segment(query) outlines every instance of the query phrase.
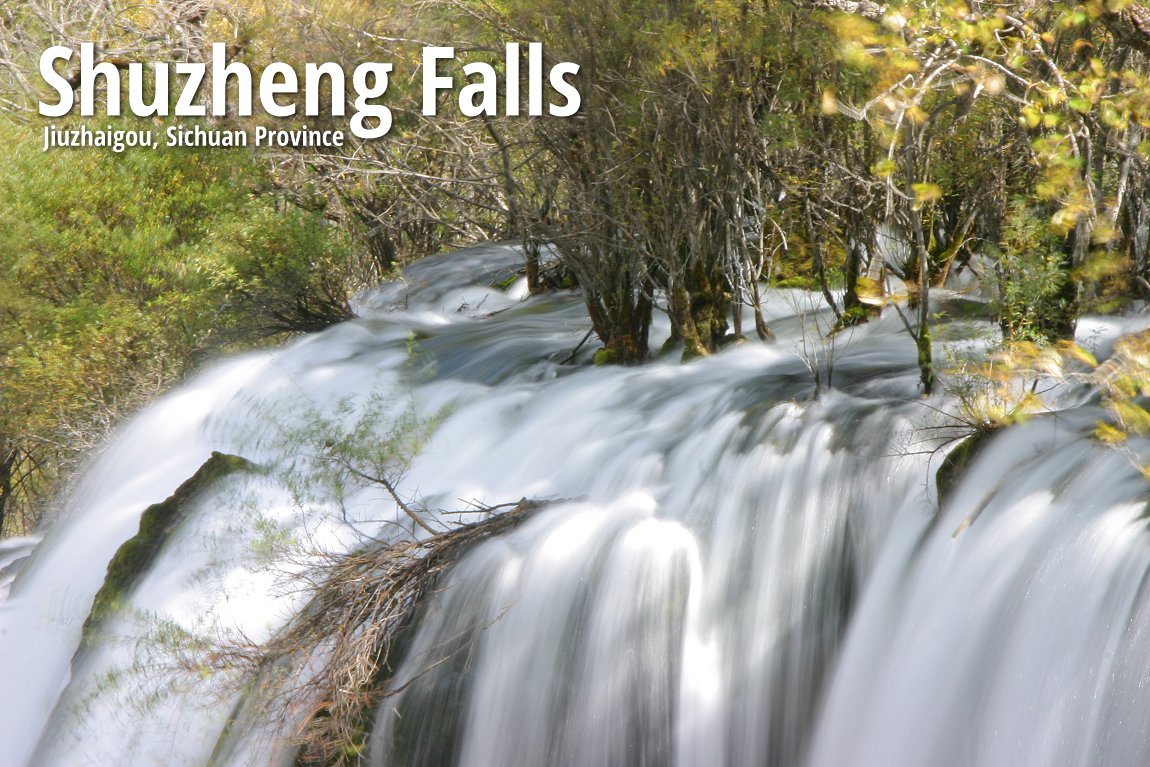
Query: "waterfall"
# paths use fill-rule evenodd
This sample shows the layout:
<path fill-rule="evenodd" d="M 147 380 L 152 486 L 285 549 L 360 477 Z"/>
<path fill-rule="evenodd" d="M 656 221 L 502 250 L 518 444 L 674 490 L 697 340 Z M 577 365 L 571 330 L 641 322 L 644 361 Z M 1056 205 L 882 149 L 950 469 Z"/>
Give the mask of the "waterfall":
<path fill-rule="evenodd" d="M 883 573 L 859 610 L 820 725 L 813 764 L 1052 765 L 1129 765 L 1150 763 L 1150 673 L 1145 662 L 1150 646 L 1146 581 L 1150 568 L 1146 481 L 1123 454 L 1089 442 L 1081 436 L 1102 413 L 1085 409 L 1045 419 L 996 439 L 968 473 L 943 512 L 892 538 Z"/>
<path fill-rule="evenodd" d="M 143 412 L 120 432 L 72 490 L 66 515 L 42 538 L 0 548 L 0 590 L 29 547 L 0 610 L 0 752 L 3 765 L 291 765 L 294 734 L 318 702 L 259 699 L 242 665 L 197 665 L 216 641 L 262 642 L 307 604 L 298 577 L 319 552 L 340 552 L 369 539 L 424 535 L 379 485 L 330 486 L 300 458 L 330 427 L 375 435 L 368 444 L 409 446 L 397 488 L 428 508 L 467 512 L 431 516 L 437 526 L 479 518 L 474 508 L 531 498 L 550 502 L 520 526 L 472 548 L 443 577 L 406 636 L 364 746 L 371 765 L 1118 765 L 1150 762 L 1149 617 L 1142 587 L 1150 568 L 1146 483 L 1133 450 L 1103 447 L 1088 436 L 1100 413 L 1085 391 L 1066 389 L 1061 410 L 992 437 L 940 502 L 933 477 L 957 428 L 945 401 L 918 398 L 915 347 L 892 316 L 828 340 L 819 301 L 796 291 L 771 294 L 766 309 L 780 342 L 742 344 L 688 365 L 661 359 L 639 368 L 595 368 L 582 341 L 590 327 L 576 294 L 526 297 L 522 280 L 500 290 L 522 259 L 512 247 L 488 246 L 425 260 L 359 302 L 360 319 L 268 351 L 219 362 Z M 254 466 L 204 480 L 213 452 L 243 457 Z M 954 345 L 986 326 L 965 319 L 935 334 Z M 112 583 L 130 539 L 140 571 Z M 1098 322 L 1098 350 L 1127 326 Z M 833 380 L 817 399 L 812 365 Z M 160 537 L 141 544 L 140 519 Z"/>

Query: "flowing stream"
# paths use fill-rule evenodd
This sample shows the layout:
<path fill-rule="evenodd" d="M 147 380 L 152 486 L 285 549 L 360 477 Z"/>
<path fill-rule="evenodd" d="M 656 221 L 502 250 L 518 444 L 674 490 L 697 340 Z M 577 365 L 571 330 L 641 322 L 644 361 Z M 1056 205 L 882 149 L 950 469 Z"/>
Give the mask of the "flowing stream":
<path fill-rule="evenodd" d="M 594 368 L 578 295 L 526 297 L 522 282 L 496 290 L 521 262 L 514 248 L 488 246 L 425 260 L 362 301 L 362 318 L 271 351 L 222 361 L 149 408 L 120 432 L 73 490 L 66 513 L 44 536 L 0 547 L 0 765 L 291 765 L 291 734 L 306 718 L 307 700 L 246 708 L 244 678 L 195 661 L 217 641 L 264 641 L 307 599 L 292 576 L 314 552 L 347 550 L 363 539 L 421 534 L 381 487 L 292 468 L 334 428 L 372 445 L 399 445 L 397 489 L 431 510 L 434 526 L 477 518 L 473 508 L 529 498 L 554 501 L 511 532 L 473 548 L 447 574 L 413 629 L 365 744 L 370 765 L 742 765 L 803 766 L 1132 765 L 1150 763 L 1149 486 L 1132 451 L 1103 447 L 1088 437 L 1100 413 L 1087 392 L 1069 386 L 1051 395 L 1062 409 L 990 438 L 940 503 L 934 476 L 959 429 L 947 398 L 919 399 L 914 346 L 893 314 L 828 342 L 820 300 L 798 292 L 772 293 L 765 311 L 781 340 L 773 346 L 750 342 L 685 366 L 670 358 L 636 368 Z M 98 597 L 117 548 L 136 535 L 144 510 L 186 487 L 215 450 L 268 468 L 227 473 L 184 499 L 186 508 L 113 595 Z M 938 328 L 939 349 L 978 349 L 991 325 L 973 318 Z M 1133 321 L 1083 323 L 1083 339 L 1104 355 L 1118 333 L 1146 326 Z"/>

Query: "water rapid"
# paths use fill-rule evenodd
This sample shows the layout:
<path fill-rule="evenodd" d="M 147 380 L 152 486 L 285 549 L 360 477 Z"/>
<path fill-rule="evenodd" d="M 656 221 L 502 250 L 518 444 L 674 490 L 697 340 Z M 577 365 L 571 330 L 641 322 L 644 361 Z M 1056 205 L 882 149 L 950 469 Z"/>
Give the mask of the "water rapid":
<path fill-rule="evenodd" d="M 295 757 L 292 739 L 317 701 L 259 701 L 242 672 L 197 660 L 232 641 L 259 643 L 274 635 L 307 601 L 296 576 L 318 552 L 346 551 L 364 540 L 424 535 L 381 487 L 309 472 L 298 457 L 336 432 L 403 449 L 397 488 L 429 509 L 465 511 L 429 516 L 436 526 L 473 519 L 475 506 L 529 498 L 552 501 L 524 524 L 469 551 L 444 577 L 408 635 L 363 745 L 370 765 L 770 765 L 780 767 L 860 765 L 1130 765 L 1150 762 L 1150 615 L 1144 587 L 1150 567 L 1146 482 L 1132 452 L 1102 447 L 1088 436 L 1099 414 L 1086 391 L 1063 392 L 1064 409 L 994 436 L 940 501 L 934 476 L 957 429 L 945 398 L 919 399 L 914 345 L 893 315 L 827 342 L 821 301 L 794 291 L 772 294 L 765 310 L 781 340 L 772 346 L 749 342 L 688 366 L 667 358 L 638 368 L 594 368 L 582 340 L 590 328 L 577 295 L 526 296 L 521 282 L 499 290 L 520 262 L 514 248 L 490 246 L 425 260 L 362 301 L 360 319 L 272 350 L 219 363 L 149 408 L 121 431 L 73 490 L 67 514 L 44 537 L 0 548 L 0 664 L 0 765 L 289 765 Z M 163 535 L 138 551 L 129 576 L 109 565 L 145 521 L 170 513 Z M 954 347 L 989 325 L 958 320 L 936 335 Z M 251 464 L 204 479 L 214 453 L 240 456 Z M 1094 323 L 1100 352 L 1124 326 Z"/>

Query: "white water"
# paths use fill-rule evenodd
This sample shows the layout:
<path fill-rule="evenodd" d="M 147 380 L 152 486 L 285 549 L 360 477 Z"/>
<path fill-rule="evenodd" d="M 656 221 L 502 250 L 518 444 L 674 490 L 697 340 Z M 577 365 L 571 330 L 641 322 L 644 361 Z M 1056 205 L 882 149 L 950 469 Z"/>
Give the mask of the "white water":
<path fill-rule="evenodd" d="M 379 765 L 1121 765 L 1150 763 L 1150 646 L 1143 582 L 1150 564 L 1145 508 L 1149 487 L 1124 456 L 1084 439 L 1097 413 L 1082 407 L 998 436 L 939 511 L 934 489 L 939 415 L 917 399 L 913 346 L 892 316 L 836 341 L 833 391 L 816 401 L 799 339 L 816 322 L 799 293 L 773 297 L 767 307 L 782 340 L 773 347 L 750 343 L 687 366 L 664 360 L 633 369 L 560 365 L 589 329 L 576 296 L 522 298 L 483 287 L 506 274 L 516 254 L 494 246 L 423 262 L 364 302 L 367 317 L 269 353 L 228 361 L 192 381 L 129 424 L 76 490 L 68 517 L 44 539 L 0 608 L 0 765 L 254 765 L 291 761 L 272 716 L 221 736 L 240 695 L 226 672 L 175 689 L 158 669 L 174 645 L 134 639 L 168 620 L 191 630 L 237 630 L 256 640 L 268 637 L 300 604 L 265 567 L 286 538 L 329 549 L 350 544 L 349 529 L 392 535 L 401 516 L 377 489 L 357 489 L 341 508 L 311 498 L 302 508 L 272 478 L 233 477 L 202 499 L 132 596 L 132 609 L 101 629 L 112 638 L 72 659 L 94 594 L 115 548 L 134 534 L 142 509 L 169 496 L 216 449 L 270 464 L 285 460 L 276 435 L 315 412 L 336 413 L 348 396 L 362 412 L 374 390 L 394 409 L 446 414 L 402 481 L 402 490 L 439 509 L 536 497 L 561 500 L 512 533 L 474 549 L 453 571 L 424 617 L 394 681 L 407 687 L 382 705 L 371 740 L 370 762 Z M 1102 347 L 1118 328 L 1096 323 Z M 827 351 L 807 333 L 807 357 Z"/>

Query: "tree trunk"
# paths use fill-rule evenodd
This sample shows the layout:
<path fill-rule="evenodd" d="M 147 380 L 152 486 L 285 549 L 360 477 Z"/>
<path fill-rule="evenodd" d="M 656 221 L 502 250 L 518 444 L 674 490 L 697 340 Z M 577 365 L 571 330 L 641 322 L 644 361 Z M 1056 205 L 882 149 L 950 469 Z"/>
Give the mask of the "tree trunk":
<path fill-rule="evenodd" d="M 13 470 L 16 462 L 17 452 L 14 448 L 10 447 L 7 437 L 0 436 L 0 536 L 4 535 L 5 531 L 6 515 L 11 506 L 11 502 L 13 487 Z"/>
<path fill-rule="evenodd" d="M 532 239 L 524 243 L 524 252 L 526 260 L 526 274 L 528 286 L 528 290 L 531 295 L 535 295 L 542 292 L 540 273 L 540 252 L 539 243 Z"/>
<path fill-rule="evenodd" d="M 588 309 L 593 328 L 603 345 L 595 357 L 596 364 L 620 364 L 629 365 L 641 363 L 648 355 L 649 333 L 653 305 L 648 290 L 635 292 L 628 290 L 611 297 L 611 306 L 605 305 L 606 296 L 590 295 L 584 288 L 584 302 Z"/>
<path fill-rule="evenodd" d="M 697 263 L 688 268 L 682 285 L 671 289 L 668 295 L 670 314 L 674 337 L 678 337 L 684 342 L 683 361 L 706 356 L 718 350 L 724 343 L 729 326 L 727 312 L 733 298 L 732 294 L 726 290 L 721 277 L 709 273 L 703 264 Z"/>
<path fill-rule="evenodd" d="M 683 361 L 708 355 L 710 351 L 704 343 L 698 328 L 692 308 L 692 298 L 685 288 L 680 287 L 672 290 L 669 295 L 670 318 L 673 330 L 672 337 L 680 339 L 684 345 L 682 356 Z"/>

